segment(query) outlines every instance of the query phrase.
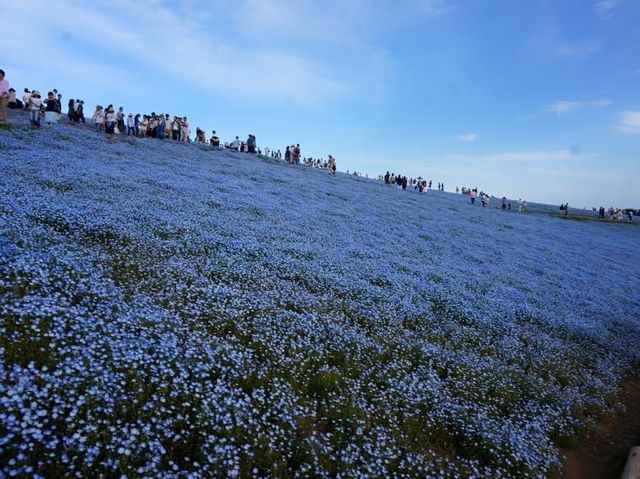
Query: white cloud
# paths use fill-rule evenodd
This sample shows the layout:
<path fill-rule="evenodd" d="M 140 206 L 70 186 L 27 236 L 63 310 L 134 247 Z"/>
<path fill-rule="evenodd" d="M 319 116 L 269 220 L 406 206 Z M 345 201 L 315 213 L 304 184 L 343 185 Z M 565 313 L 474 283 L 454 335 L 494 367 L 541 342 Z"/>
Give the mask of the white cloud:
<path fill-rule="evenodd" d="M 640 111 L 626 111 L 621 113 L 618 123 L 618 129 L 625 133 L 640 134 Z"/>
<path fill-rule="evenodd" d="M 599 0 L 594 3 L 594 11 L 600 18 L 605 19 L 610 18 L 612 14 L 613 9 L 617 6 L 618 0 Z"/>
<path fill-rule="evenodd" d="M 474 133 L 464 133 L 457 136 L 457 139 L 463 142 L 467 142 L 468 143 L 473 142 L 478 138 L 478 134 Z"/>
<path fill-rule="evenodd" d="M 594 107 L 603 108 L 612 105 L 613 101 L 606 99 L 598 99 L 600 100 L 578 101 L 559 100 L 547 106 L 546 110 L 555 114 L 560 115 L 590 107 Z"/>

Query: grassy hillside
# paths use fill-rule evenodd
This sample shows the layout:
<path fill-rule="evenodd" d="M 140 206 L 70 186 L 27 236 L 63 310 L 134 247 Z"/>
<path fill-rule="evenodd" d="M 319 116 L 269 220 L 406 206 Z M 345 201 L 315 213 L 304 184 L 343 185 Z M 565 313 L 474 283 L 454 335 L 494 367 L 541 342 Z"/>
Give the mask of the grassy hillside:
<path fill-rule="evenodd" d="M 47 131 L 0 131 L 0 475 L 170 477 L 417 476 L 544 477 L 561 467 L 559 448 L 573 444 L 581 431 L 611 407 L 619 383 L 639 356 L 640 326 L 640 262 L 634 259 L 640 228 L 596 222 L 560 221 L 545 214 L 506 212 L 469 205 L 466 197 L 447 193 L 400 191 L 373 181 L 288 165 L 231 152 L 207 152 L 195 146 L 125 138 L 112 144 L 87 129 L 61 125 Z"/>

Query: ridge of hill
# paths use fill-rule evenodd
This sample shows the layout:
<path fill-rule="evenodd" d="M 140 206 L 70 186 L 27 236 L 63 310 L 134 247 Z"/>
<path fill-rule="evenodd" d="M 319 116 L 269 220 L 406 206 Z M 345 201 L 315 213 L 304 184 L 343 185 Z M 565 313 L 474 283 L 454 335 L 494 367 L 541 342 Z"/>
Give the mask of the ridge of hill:
<path fill-rule="evenodd" d="M 322 476 L 541 477 L 562 468 L 560 448 L 574 443 L 578 434 L 611 409 L 620 383 L 640 356 L 640 264 L 626 253 L 637 242 L 640 229 L 595 222 L 558 221 L 552 217 L 472 207 L 462 195 L 431 191 L 427 195 L 389 188 L 379 182 L 256 158 L 232 151 L 211 152 L 191 145 L 123 138 L 111 143 L 88 129 L 59 124 L 55 129 L 0 131 L 0 404 L 0 467 L 3 475 L 35 473 L 47 477 L 112 475 L 178 477 L 222 476 L 265 477 Z"/>

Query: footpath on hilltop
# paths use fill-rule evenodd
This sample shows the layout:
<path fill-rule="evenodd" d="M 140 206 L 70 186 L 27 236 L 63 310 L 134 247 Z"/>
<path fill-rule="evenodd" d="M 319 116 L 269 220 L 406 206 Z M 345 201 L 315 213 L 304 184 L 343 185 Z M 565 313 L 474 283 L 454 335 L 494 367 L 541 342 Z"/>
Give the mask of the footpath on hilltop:
<path fill-rule="evenodd" d="M 34 132 L 14 123 L 10 131 L 0 131 L 0 420 L 0 476 L 253 477 L 549 477 L 563 473 L 565 448 L 574 446 L 620 404 L 620 387 L 640 360 L 640 264 L 625 253 L 638 242 L 639 228 L 594 221 L 561 221 L 546 214 L 507 212 L 470 205 L 464 196 L 434 191 L 424 194 L 390 188 L 379 182 L 227 151 L 213 151 L 186 144 L 122 138 L 112 143 L 90 130 L 63 124 Z"/>

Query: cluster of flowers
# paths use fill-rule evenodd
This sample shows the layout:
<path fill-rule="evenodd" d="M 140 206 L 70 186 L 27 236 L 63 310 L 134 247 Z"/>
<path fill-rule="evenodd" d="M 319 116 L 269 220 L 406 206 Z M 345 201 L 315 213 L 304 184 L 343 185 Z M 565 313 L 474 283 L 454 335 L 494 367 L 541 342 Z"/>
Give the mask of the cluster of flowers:
<path fill-rule="evenodd" d="M 182 148 L 177 144 L 105 143 L 95 132 L 62 127 L 33 134 L 16 128 L 0 137 L 0 451 L 2 476 L 65 477 L 127 476 L 186 477 L 271 477 L 278 476 L 359 477 L 540 477 L 561 466 L 560 448 L 609 407 L 620 381 L 637 358 L 639 301 L 628 293 L 639 289 L 640 265 L 606 253 L 637 242 L 637 228 L 612 228 L 596 223 L 562 223 L 546 216 L 505 215 L 492 210 L 470 209 L 460 196 L 404 194 L 376 182 L 344 175 L 329 182 L 321 171 L 292 169 L 282 178 L 282 166 L 227 150 L 212 152 Z"/>

